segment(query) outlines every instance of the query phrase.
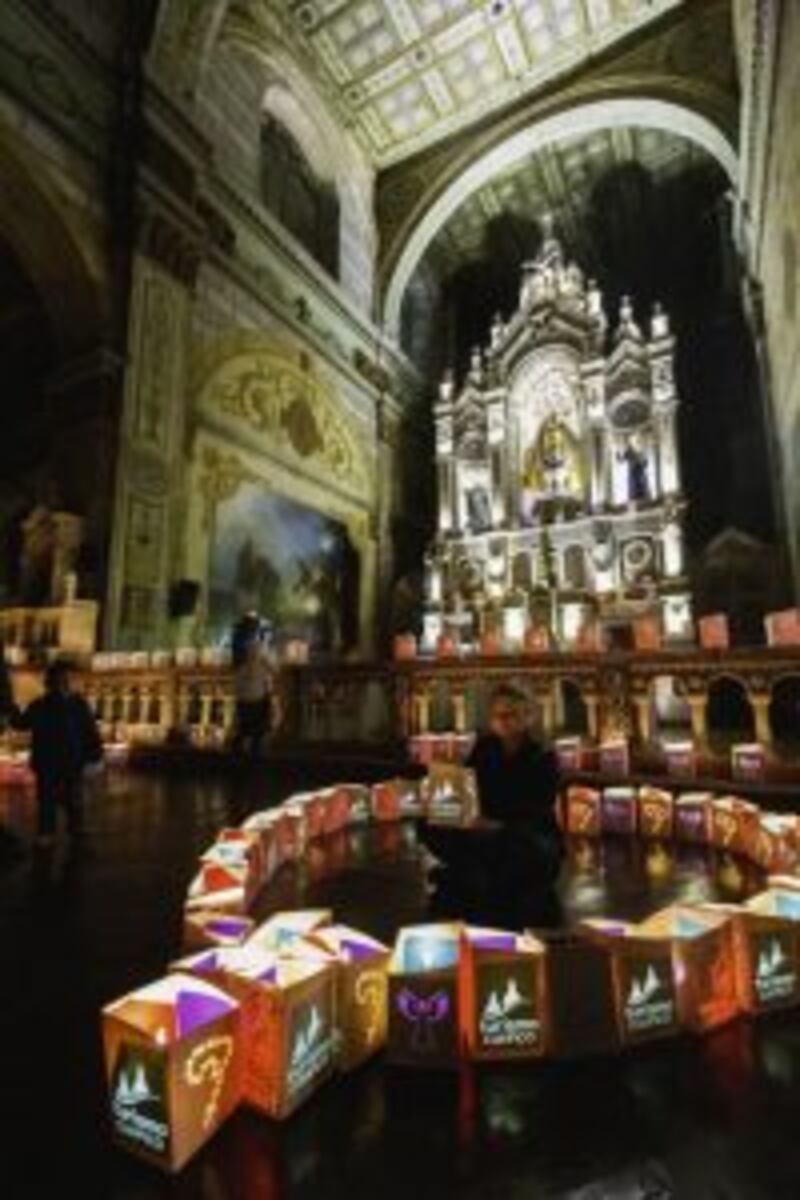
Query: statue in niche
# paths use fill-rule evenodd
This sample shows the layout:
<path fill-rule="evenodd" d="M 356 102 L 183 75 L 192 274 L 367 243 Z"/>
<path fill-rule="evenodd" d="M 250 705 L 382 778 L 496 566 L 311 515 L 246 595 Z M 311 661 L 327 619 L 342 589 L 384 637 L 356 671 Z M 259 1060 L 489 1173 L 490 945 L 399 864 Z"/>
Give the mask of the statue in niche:
<path fill-rule="evenodd" d="M 634 503 L 651 499 L 650 490 L 647 454 L 633 437 L 629 437 L 626 442 L 625 447 L 619 455 L 620 461 L 624 461 L 627 466 L 627 498 L 629 503 Z"/>
<path fill-rule="evenodd" d="M 552 412 L 544 422 L 537 441 L 527 452 L 524 465 L 523 486 L 543 497 L 579 497 L 581 489 L 579 455 L 574 439 L 564 423 Z"/>
<path fill-rule="evenodd" d="M 477 485 L 468 489 L 466 493 L 467 520 L 471 532 L 476 534 L 484 532 L 491 528 L 491 507 L 487 489 L 481 485 Z"/>

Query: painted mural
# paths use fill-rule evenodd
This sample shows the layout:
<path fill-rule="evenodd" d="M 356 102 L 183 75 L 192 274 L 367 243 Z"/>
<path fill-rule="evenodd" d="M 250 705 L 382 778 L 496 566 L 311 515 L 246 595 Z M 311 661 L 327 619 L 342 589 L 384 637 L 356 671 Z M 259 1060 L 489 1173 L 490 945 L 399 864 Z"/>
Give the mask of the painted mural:
<path fill-rule="evenodd" d="M 217 508 L 209 581 L 209 621 L 215 641 L 225 642 L 236 619 L 253 608 L 274 624 L 279 642 L 294 638 L 306 638 L 315 652 L 343 652 L 356 643 L 358 634 L 358 556 L 343 525 L 329 516 L 249 482 Z"/>

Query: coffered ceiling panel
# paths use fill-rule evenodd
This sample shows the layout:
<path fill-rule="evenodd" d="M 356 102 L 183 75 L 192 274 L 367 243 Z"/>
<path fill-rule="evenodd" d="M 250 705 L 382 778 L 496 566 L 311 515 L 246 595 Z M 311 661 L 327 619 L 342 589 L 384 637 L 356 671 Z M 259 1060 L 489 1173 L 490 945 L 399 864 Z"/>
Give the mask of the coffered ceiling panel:
<path fill-rule="evenodd" d="M 385 167 L 451 134 L 588 60 L 626 35 L 681 4 L 682 0 L 241 0 L 237 8 L 248 7 L 255 22 L 266 7 L 289 17 L 289 34 L 321 78 L 345 122 L 350 125 L 375 163 Z"/>

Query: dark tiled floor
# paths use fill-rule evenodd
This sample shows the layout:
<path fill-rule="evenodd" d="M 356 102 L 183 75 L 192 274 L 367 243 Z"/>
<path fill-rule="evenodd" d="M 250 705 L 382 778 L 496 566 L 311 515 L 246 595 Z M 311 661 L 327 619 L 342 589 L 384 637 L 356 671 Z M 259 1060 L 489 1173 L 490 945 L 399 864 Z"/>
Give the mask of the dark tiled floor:
<path fill-rule="evenodd" d="M 702 1041 L 684 1040 L 606 1061 L 463 1072 L 460 1076 L 399 1073 L 377 1062 L 348 1079 L 335 1081 L 282 1127 L 241 1112 L 176 1180 L 166 1179 L 107 1146 L 97 1015 L 103 1003 L 159 975 L 178 949 L 182 897 L 196 857 L 220 826 L 313 780 L 263 768 L 264 778 L 117 776 L 87 803 L 92 850 L 87 858 L 37 870 L 19 842 L 31 818 L 25 800 L 0 798 L 0 923 L 3 968 L 0 996 L 0 1197 L 11 1200 L 69 1195 L 135 1200 L 172 1196 L 187 1200 L 325 1200 L 336 1197 L 568 1200 L 798 1200 L 800 1193 L 800 1014 L 730 1027 Z M 336 839 L 312 855 L 302 871 L 284 871 L 260 906 L 322 901 L 334 905 L 340 918 L 388 938 L 402 921 L 419 919 L 424 900 L 412 837 L 399 827 Z M 759 886 L 758 878 L 703 854 L 678 858 L 617 841 L 602 848 L 575 847 L 564 889 L 566 918 L 601 911 L 636 916 L 676 897 L 732 896 Z"/>

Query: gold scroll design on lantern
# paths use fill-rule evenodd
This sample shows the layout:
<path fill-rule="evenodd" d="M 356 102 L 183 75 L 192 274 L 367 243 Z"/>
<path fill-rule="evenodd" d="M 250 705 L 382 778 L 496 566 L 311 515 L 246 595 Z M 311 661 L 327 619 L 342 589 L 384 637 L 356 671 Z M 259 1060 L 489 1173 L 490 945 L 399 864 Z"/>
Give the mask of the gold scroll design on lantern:
<path fill-rule="evenodd" d="M 363 495 L 368 490 L 364 464 L 353 437 L 335 408 L 333 400 L 309 370 L 303 370 L 286 360 L 264 355 L 249 356 L 233 370 L 223 370 L 222 376 L 211 388 L 208 401 L 215 410 L 245 422 L 260 433 L 266 434 L 278 450 L 287 451 L 304 463 L 312 463 L 321 472 Z"/>
<path fill-rule="evenodd" d="M 537 437 L 527 450 L 523 461 L 522 482 L 523 487 L 541 495 L 555 495 L 579 498 L 583 494 L 584 474 L 581 453 L 577 440 L 564 422 L 552 412 L 543 423 Z"/>

